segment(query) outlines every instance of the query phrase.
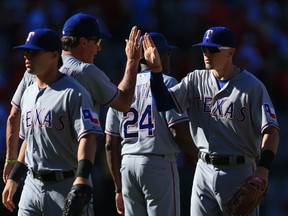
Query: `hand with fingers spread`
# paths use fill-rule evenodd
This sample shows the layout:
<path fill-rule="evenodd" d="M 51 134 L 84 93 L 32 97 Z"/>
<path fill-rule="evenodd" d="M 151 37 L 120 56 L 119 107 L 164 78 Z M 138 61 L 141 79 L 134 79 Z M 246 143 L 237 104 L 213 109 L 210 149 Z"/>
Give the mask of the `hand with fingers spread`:
<path fill-rule="evenodd" d="M 137 26 L 134 26 L 131 30 L 129 37 L 129 39 L 126 39 L 126 46 L 125 50 L 126 54 L 128 60 L 136 60 L 138 65 L 138 61 L 139 62 L 141 56 L 142 48 L 142 38 L 139 43 L 140 34 L 141 36 L 141 32 L 142 31 L 138 30 Z"/>
<path fill-rule="evenodd" d="M 149 35 L 148 33 L 145 33 L 143 42 L 144 56 L 145 59 L 150 69 L 155 73 L 162 72 L 162 66 L 160 57 L 156 47 L 153 41 Z"/>

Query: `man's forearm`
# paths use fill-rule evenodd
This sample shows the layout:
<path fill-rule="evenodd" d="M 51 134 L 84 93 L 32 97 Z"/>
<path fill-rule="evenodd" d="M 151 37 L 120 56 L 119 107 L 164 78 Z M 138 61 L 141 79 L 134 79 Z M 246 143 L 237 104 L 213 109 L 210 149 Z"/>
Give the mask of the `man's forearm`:
<path fill-rule="evenodd" d="M 120 111 L 128 111 L 132 103 L 133 99 L 136 82 L 136 80 L 138 69 L 139 62 L 138 60 L 134 60 L 128 59 L 126 65 L 125 73 L 123 78 L 121 82 L 119 83 L 118 88 L 120 91 L 119 97 L 118 99 L 121 103 L 122 106 Z"/>
<path fill-rule="evenodd" d="M 112 177 L 114 182 L 115 187 L 115 191 L 116 193 L 120 193 L 122 189 L 121 176 L 120 170 L 121 164 L 121 153 L 119 147 L 119 146 L 121 142 L 121 138 L 119 137 L 113 137 L 109 135 L 106 135 L 106 143 L 105 147 L 106 151 L 106 157 L 108 166 Z"/>
<path fill-rule="evenodd" d="M 15 109 L 17 108 L 12 107 L 10 114 L 7 120 L 6 139 L 6 159 L 17 159 L 18 155 L 18 143 L 19 139 L 20 121 L 21 114 L 20 110 Z"/>

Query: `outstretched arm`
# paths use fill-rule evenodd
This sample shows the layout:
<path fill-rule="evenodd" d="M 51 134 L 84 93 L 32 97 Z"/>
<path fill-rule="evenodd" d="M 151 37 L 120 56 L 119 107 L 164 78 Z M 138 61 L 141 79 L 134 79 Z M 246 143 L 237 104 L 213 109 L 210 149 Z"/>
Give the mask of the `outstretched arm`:
<path fill-rule="evenodd" d="M 124 215 L 124 206 L 122 194 L 122 186 L 120 169 L 121 165 L 121 153 L 120 144 L 122 139 L 120 137 L 112 136 L 108 134 L 106 134 L 106 143 L 105 147 L 106 151 L 106 157 L 108 166 L 115 185 L 115 194 L 116 192 L 115 199 L 117 211 L 120 215 Z"/>
<path fill-rule="evenodd" d="M 129 110 L 131 104 L 133 99 L 137 73 L 142 50 L 142 39 L 139 44 L 139 40 L 141 33 L 141 32 L 135 25 L 131 30 L 129 37 L 129 39 L 126 39 L 126 48 L 125 48 L 127 59 L 124 77 L 123 78 L 121 82 L 119 83 L 118 88 L 120 92 L 118 96 L 115 100 L 111 105 L 111 107 L 117 110 L 125 112 Z"/>

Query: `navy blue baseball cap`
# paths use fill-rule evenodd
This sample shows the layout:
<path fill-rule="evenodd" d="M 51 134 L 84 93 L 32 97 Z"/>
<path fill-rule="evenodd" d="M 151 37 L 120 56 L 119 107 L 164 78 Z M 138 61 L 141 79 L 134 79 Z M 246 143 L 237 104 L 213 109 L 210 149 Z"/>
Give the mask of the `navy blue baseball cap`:
<path fill-rule="evenodd" d="M 99 22 L 96 18 L 90 15 L 82 13 L 77 13 L 69 18 L 64 24 L 62 32 L 63 36 L 87 37 L 97 37 L 103 39 L 112 37 L 111 36 L 111 35 L 101 30 Z"/>
<path fill-rule="evenodd" d="M 61 56 L 62 49 L 62 45 L 60 36 L 53 30 L 46 28 L 40 28 L 32 31 L 28 34 L 25 44 L 19 46 L 15 46 L 14 49 L 23 49 L 43 51 L 57 51 Z"/>
<path fill-rule="evenodd" d="M 169 45 L 166 38 L 163 34 L 156 32 L 152 32 L 148 33 L 151 38 L 153 41 L 159 53 L 165 52 L 171 50 L 177 49 L 177 47 L 172 45 Z"/>
<path fill-rule="evenodd" d="M 234 48 L 236 44 L 236 39 L 234 33 L 229 29 L 225 27 L 219 26 L 217 27 L 212 27 L 208 29 L 205 33 L 203 37 L 203 41 L 200 43 L 193 45 L 194 46 L 201 46 L 220 47 L 229 47 Z"/>

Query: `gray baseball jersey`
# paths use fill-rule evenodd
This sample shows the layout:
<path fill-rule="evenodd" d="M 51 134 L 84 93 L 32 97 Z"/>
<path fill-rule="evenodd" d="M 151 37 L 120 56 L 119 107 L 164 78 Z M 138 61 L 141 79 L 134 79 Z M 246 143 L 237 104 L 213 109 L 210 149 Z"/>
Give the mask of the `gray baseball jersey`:
<path fill-rule="evenodd" d="M 25 72 L 22 79 L 17 88 L 15 92 L 11 101 L 11 104 L 17 108 L 20 109 L 20 102 L 23 94 L 27 87 L 34 83 L 36 79 L 36 76 L 25 71 Z"/>
<path fill-rule="evenodd" d="M 106 120 L 105 132 L 113 136 L 121 136 L 122 140 L 122 146 L 121 153 L 123 156 L 121 164 L 122 193 L 124 201 L 125 211 L 125 215 L 129 216 L 136 215 L 151 215 L 180 216 L 180 195 L 178 171 L 176 161 L 176 155 L 180 151 L 172 136 L 169 127 L 180 122 L 189 120 L 187 114 L 179 115 L 173 110 L 159 113 L 156 109 L 151 93 L 150 84 L 150 71 L 138 73 L 137 77 L 134 100 L 129 111 L 124 113 L 111 108 L 109 108 Z M 173 86 L 178 82 L 173 78 L 163 74 L 164 82 L 169 87 Z"/>
<path fill-rule="evenodd" d="M 150 87 L 150 71 L 137 74 L 137 79 L 135 91 L 134 100 L 129 111 L 124 113 L 111 108 L 109 108 L 106 121 L 105 133 L 115 136 L 120 136 L 123 138 L 122 147 L 122 155 L 127 154 L 142 154 L 149 153 L 166 155 L 167 154 L 174 154 L 179 152 L 178 147 L 173 138 L 169 130 L 169 127 L 180 122 L 189 120 L 187 114 L 179 115 L 173 110 L 159 113 L 153 103 Z M 170 86 L 177 84 L 177 80 L 167 75 L 163 75 L 165 85 Z"/>
<path fill-rule="evenodd" d="M 25 139 L 27 143 L 25 159 L 27 166 L 35 171 L 45 171 L 68 170 L 77 169 L 77 156 L 78 142 L 85 134 L 92 133 L 102 134 L 102 130 L 99 122 L 97 113 L 94 110 L 91 98 L 87 90 L 76 81 L 69 76 L 63 75 L 61 78 L 45 88 L 39 91 L 38 86 L 36 82 L 28 87 L 25 91 L 21 100 L 21 116 L 20 138 Z"/>
<path fill-rule="evenodd" d="M 99 113 L 100 108 L 100 104 L 105 106 L 111 104 L 119 94 L 118 88 L 114 85 L 103 71 L 99 69 L 96 65 L 83 62 L 70 55 L 62 54 L 63 61 L 63 65 L 60 69 L 61 72 L 70 76 L 71 76 L 81 83 L 91 94 L 96 111 Z"/>
<path fill-rule="evenodd" d="M 245 70 L 243 70 L 224 85 L 223 89 L 219 89 L 216 79 L 211 71 L 203 70 L 197 70 L 190 73 L 177 85 L 170 89 L 171 94 L 180 113 L 188 107 L 189 116 L 192 122 L 191 127 L 191 134 L 196 144 L 201 151 L 225 155 L 244 155 L 249 157 L 258 158 L 261 141 L 261 134 L 265 128 L 272 125 L 278 127 L 275 111 L 273 105 L 265 87 L 255 76 Z"/>

